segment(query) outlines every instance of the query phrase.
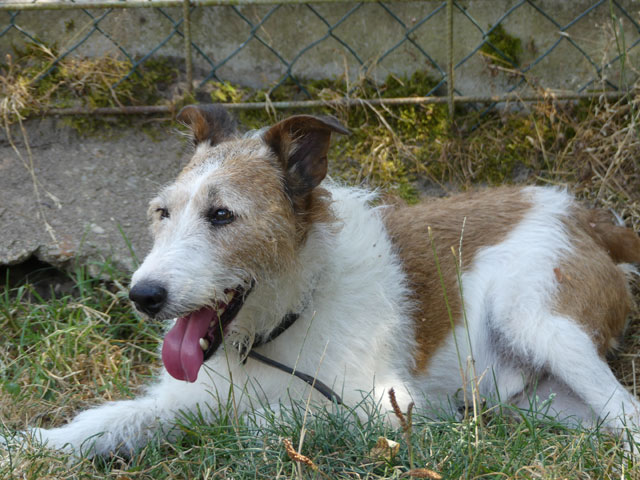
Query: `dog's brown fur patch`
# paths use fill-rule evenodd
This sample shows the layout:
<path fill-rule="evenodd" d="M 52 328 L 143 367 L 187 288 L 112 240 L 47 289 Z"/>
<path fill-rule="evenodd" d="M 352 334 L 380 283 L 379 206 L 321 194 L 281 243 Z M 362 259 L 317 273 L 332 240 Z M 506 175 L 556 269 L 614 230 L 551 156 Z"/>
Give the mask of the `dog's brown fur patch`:
<path fill-rule="evenodd" d="M 299 245 L 303 242 L 311 225 L 315 223 L 330 223 L 334 221 L 329 208 L 330 198 L 326 190 L 317 187 L 327 175 L 327 157 L 332 133 L 348 134 L 348 130 L 339 123 L 335 118 L 328 116 L 317 117 L 308 115 L 296 115 L 275 124 L 264 135 L 264 140 L 274 153 L 277 161 L 283 171 L 284 187 L 293 207 L 296 218 L 296 240 Z"/>
<path fill-rule="evenodd" d="M 231 159 L 227 158 L 223 167 L 224 183 L 233 191 L 242 193 L 244 197 L 248 197 L 253 205 L 250 210 L 254 215 L 246 224 L 252 227 L 228 237 L 230 244 L 223 248 L 234 253 L 229 258 L 230 265 L 251 264 L 252 269 L 265 269 L 272 272 L 285 270 L 293 264 L 299 249 L 303 244 L 309 230 L 314 223 L 330 223 L 335 221 L 329 207 L 331 198 L 327 191 L 321 188 L 316 188 L 306 196 L 307 200 L 303 206 L 294 207 L 285 191 L 281 172 L 269 158 L 259 157 L 249 158 L 238 156 Z M 261 249 L 256 249 L 256 245 L 261 245 Z M 273 264 L 272 259 L 278 260 Z"/>
<path fill-rule="evenodd" d="M 212 174 L 223 195 L 233 195 L 235 204 L 247 204 L 241 213 L 243 218 L 231 224 L 221 239 L 221 248 L 228 253 L 229 266 L 242 265 L 254 274 L 264 271 L 284 271 L 293 264 L 298 245 L 296 235 L 298 220 L 284 191 L 281 171 L 266 154 L 267 150 L 259 140 L 241 140 L 220 146 L 226 146 L 234 152 L 225 154 L 222 166 Z"/>
<path fill-rule="evenodd" d="M 461 322 L 462 310 L 455 259 L 451 250 L 452 246 L 458 254 L 461 237 L 462 239 L 462 269 L 468 266 L 480 248 L 498 244 L 524 216 L 532 205 L 524 196 L 521 189 L 504 187 L 486 191 L 463 194 L 443 199 L 433 200 L 411 207 L 391 207 L 384 213 L 384 221 L 406 271 L 416 306 L 414 320 L 417 344 L 414 372 L 418 373 L 426 371 L 431 356 L 450 334 L 451 324 L 428 232 L 430 226 L 443 281 L 454 322 Z"/>
<path fill-rule="evenodd" d="M 608 211 L 601 209 L 579 209 L 576 213 L 576 218 L 581 228 L 591 236 L 608 254 L 615 263 L 640 263 L 640 239 L 634 231 L 628 228 L 616 225 L 614 217 Z"/>
<path fill-rule="evenodd" d="M 617 338 L 622 334 L 631 305 L 631 300 L 624 272 L 615 263 L 640 260 L 640 240 L 632 230 L 612 224 L 612 218 L 607 212 L 600 210 L 590 210 L 576 205 L 574 215 L 565 221 L 574 252 L 554 269 L 559 288 L 556 303 L 556 311 L 573 319 L 583 325 L 603 355 L 617 343 Z"/>

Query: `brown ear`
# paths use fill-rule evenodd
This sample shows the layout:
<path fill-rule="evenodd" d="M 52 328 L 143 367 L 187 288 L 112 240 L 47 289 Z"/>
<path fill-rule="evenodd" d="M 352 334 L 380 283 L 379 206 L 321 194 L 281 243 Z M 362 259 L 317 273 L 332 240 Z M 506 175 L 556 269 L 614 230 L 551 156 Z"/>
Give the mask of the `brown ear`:
<path fill-rule="evenodd" d="M 264 135 L 264 140 L 277 155 L 285 172 L 286 187 L 290 196 L 301 196 L 307 194 L 323 180 L 327 172 L 327 153 L 329 148 L 331 132 L 349 134 L 348 130 L 333 117 L 327 116 L 296 115 L 286 119 L 271 127 Z"/>
<path fill-rule="evenodd" d="M 177 120 L 187 126 L 192 130 L 195 145 L 204 142 L 208 142 L 212 145 L 215 145 L 236 134 L 236 122 L 223 107 L 213 104 L 206 105 L 190 105 L 183 107 L 176 117 Z"/>

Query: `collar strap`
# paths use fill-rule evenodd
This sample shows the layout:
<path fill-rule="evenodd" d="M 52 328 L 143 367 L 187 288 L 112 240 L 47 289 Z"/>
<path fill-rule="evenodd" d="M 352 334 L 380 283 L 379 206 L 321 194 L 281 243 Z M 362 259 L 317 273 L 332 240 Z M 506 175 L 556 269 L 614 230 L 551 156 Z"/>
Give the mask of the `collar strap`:
<path fill-rule="evenodd" d="M 279 362 L 270 359 L 258 353 L 254 350 L 250 350 L 247 356 L 287 373 L 295 376 L 299 378 L 315 389 L 330 401 L 334 401 L 339 405 L 343 404 L 341 397 L 325 384 L 313 376 L 295 370 Z"/>
<path fill-rule="evenodd" d="M 251 347 L 251 349 L 261 346 L 274 340 L 283 333 L 290 327 L 291 327 L 300 316 L 300 314 L 296 313 L 287 313 L 282 319 L 279 325 L 275 328 L 265 337 L 260 336 L 256 339 Z"/>
<path fill-rule="evenodd" d="M 301 315 L 297 313 L 289 313 L 284 316 L 279 325 L 266 336 L 257 338 L 249 350 L 247 356 L 299 378 L 315 389 L 330 401 L 335 401 L 339 406 L 343 404 L 341 397 L 325 384 L 313 376 L 300 372 L 256 352 L 254 348 L 261 346 L 274 340 L 292 326 Z"/>

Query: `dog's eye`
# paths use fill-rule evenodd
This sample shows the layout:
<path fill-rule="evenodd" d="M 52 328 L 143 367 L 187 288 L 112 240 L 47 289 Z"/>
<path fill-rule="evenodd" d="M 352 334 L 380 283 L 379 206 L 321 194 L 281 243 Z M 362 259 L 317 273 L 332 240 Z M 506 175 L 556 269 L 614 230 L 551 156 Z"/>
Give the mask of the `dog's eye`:
<path fill-rule="evenodd" d="M 223 225 L 228 224 L 234 221 L 235 217 L 233 213 L 229 210 L 225 208 L 219 208 L 211 211 L 208 216 L 209 221 L 215 226 Z"/>
<path fill-rule="evenodd" d="M 168 209 L 164 208 L 160 208 L 156 209 L 156 212 L 160 214 L 160 218 L 163 219 L 169 218 L 169 213 Z"/>

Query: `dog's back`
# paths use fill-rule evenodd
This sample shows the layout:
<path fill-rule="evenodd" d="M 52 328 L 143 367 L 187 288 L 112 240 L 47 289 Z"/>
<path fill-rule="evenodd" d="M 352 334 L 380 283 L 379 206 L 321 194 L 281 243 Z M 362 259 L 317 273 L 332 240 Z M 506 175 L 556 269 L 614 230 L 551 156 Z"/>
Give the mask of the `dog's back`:
<path fill-rule="evenodd" d="M 442 341 L 450 336 L 451 324 L 460 325 L 464 314 L 460 283 L 465 273 L 472 268 L 476 254 L 484 249 L 501 244 L 537 206 L 534 192 L 554 190 L 566 200 L 571 198 L 557 189 L 505 187 L 461 194 L 412 206 L 393 206 L 385 211 L 384 220 L 405 269 L 417 307 L 414 320 L 418 345 L 415 368 L 416 373 L 427 369 L 431 357 Z M 565 213 L 555 218 L 547 217 L 549 224 L 558 223 L 566 235 L 566 239 L 554 238 L 548 248 L 558 248 L 560 254 L 552 271 L 557 286 L 553 310 L 567 314 L 586 327 L 594 337 L 602 354 L 613 345 L 624 327 L 631 300 L 627 287 L 626 268 L 617 265 L 640 262 L 640 239 L 631 229 L 614 224 L 614 217 L 602 209 L 590 209 L 570 200 Z M 517 256 L 530 255 L 524 248 Z"/>
<path fill-rule="evenodd" d="M 404 267 L 416 307 L 412 316 L 417 342 L 412 371 L 418 387 L 428 395 L 455 388 L 453 383 L 443 386 L 443 368 L 457 359 L 462 368 L 473 357 L 477 375 L 483 377 L 479 390 L 485 395 L 527 407 L 532 388 L 556 397 L 553 404 L 557 414 L 589 421 L 595 415 L 601 418 L 621 418 L 625 412 L 637 421 L 639 404 L 616 380 L 604 360 L 604 354 L 615 345 L 624 327 L 632 303 L 628 283 L 629 263 L 640 261 L 640 240 L 632 230 L 614 224 L 605 211 L 585 208 L 562 189 L 537 187 L 515 188 L 511 187 L 473 192 L 409 207 L 395 207 L 385 212 L 385 222 Z M 474 372 L 466 371 L 467 386 Z"/>
<path fill-rule="evenodd" d="M 463 315 L 458 276 L 469 267 L 479 249 L 500 243 L 533 206 L 519 188 L 500 188 L 486 191 L 464 193 L 451 197 L 431 200 L 412 206 L 389 207 L 384 213 L 385 224 L 406 272 L 416 307 L 415 313 L 416 339 L 418 343 L 415 372 L 423 371 L 428 367 L 429 359 L 441 343 L 451 336 L 451 323 L 460 324 Z"/>

